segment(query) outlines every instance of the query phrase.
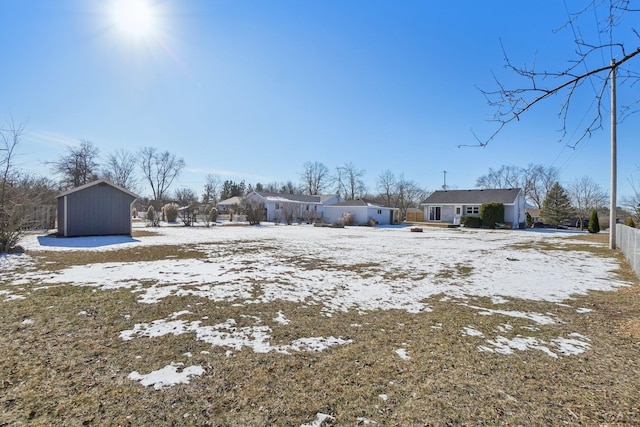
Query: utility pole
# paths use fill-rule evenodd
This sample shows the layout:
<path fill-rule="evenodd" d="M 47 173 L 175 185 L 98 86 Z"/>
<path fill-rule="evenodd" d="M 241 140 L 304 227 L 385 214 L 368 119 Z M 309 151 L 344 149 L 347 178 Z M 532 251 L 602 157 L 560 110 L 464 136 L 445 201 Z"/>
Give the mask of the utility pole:
<path fill-rule="evenodd" d="M 617 179 L 617 142 L 616 123 L 617 119 L 616 108 L 616 75 L 617 65 L 615 59 L 611 59 L 611 64 L 611 184 L 610 207 L 610 224 L 609 229 L 610 235 L 609 240 L 611 249 L 616 249 L 616 235 L 617 209 L 616 205 Z"/>
<path fill-rule="evenodd" d="M 442 187 L 445 192 L 447 189 L 446 179 L 446 175 L 447 171 L 445 169 L 443 172 L 444 176 L 444 180 L 443 185 Z"/>

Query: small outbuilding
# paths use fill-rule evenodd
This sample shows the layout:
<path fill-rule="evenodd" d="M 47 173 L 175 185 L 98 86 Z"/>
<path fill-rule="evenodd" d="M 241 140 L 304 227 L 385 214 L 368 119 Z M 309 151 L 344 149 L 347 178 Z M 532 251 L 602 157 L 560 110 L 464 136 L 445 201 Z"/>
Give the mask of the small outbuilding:
<path fill-rule="evenodd" d="M 324 207 L 325 214 L 324 218 L 326 222 L 331 223 L 337 221 L 351 215 L 354 225 L 370 224 L 373 220 L 376 224 L 385 225 L 394 224 L 399 209 L 385 206 L 377 202 L 365 199 L 357 199 L 340 202 Z"/>
<path fill-rule="evenodd" d="M 65 237 L 86 236 L 117 235 L 131 235 L 132 225 L 132 205 L 138 196 L 123 188 L 104 179 L 100 179 L 67 191 L 57 196 L 57 212 L 58 234 Z"/>

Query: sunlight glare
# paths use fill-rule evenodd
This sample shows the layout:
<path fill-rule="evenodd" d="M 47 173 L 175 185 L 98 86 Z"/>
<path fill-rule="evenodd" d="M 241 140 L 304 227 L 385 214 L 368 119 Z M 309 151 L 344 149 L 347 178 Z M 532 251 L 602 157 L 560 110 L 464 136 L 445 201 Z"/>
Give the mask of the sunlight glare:
<path fill-rule="evenodd" d="M 152 7 L 147 0 L 116 0 L 113 9 L 113 17 L 118 28 L 126 35 L 136 38 L 142 38 L 151 35 L 154 29 L 154 12 Z"/>

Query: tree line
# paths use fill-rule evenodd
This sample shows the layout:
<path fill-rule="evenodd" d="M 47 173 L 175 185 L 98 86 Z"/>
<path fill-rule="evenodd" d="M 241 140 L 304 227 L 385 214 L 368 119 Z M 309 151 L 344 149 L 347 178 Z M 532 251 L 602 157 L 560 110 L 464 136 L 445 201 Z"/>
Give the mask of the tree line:
<path fill-rule="evenodd" d="M 375 187 L 370 189 L 365 185 L 366 171 L 347 161 L 331 170 L 321 162 L 309 161 L 303 164 L 295 181 L 265 183 L 225 180 L 214 174 L 206 175 L 201 197 L 191 188 L 171 189 L 186 165 L 184 159 L 168 151 L 162 151 L 153 146 L 144 147 L 134 152 L 120 150 L 107 154 L 104 161 L 100 163 L 100 150 L 91 141 L 81 140 L 78 146 L 69 146 L 65 153 L 47 164 L 55 178 L 28 174 L 16 168 L 15 159 L 25 127 L 25 123 L 17 123 L 11 118 L 0 129 L 0 253 L 17 241 L 20 230 L 27 228 L 51 228 L 52 224 L 34 223 L 33 212 L 40 206 L 55 204 L 55 196 L 62 191 L 86 184 L 101 177 L 137 194 L 144 182 L 152 193 L 141 200 L 141 204 L 158 209 L 168 202 L 174 202 L 183 207 L 200 203 L 213 207 L 220 201 L 236 196 L 245 196 L 252 191 L 311 195 L 338 194 L 345 200 L 361 198 L 399 209 L 403 218 L 409 208 L 417 208 L 431 192 L 402 173 L 397 174 L 389 170 L 382 171 L 375 179 Z M 506 165 L 489 171 L 477 179 L 476 188 L 522 188 L 529 203 L 543 209 L 545 198 L 559 181 L 559 172 L 556 168 L 532 164 L 525 167 Z M 591 209 L 603 207 L 609 195 L 590 178 L 586 176 L 571 181 L 566 189 L 572 210 L 582 218 L 586 218 Z M 636 221 L 640 223 L 640 194 L 633 186 L 635 194 L 624 201 Z"/>

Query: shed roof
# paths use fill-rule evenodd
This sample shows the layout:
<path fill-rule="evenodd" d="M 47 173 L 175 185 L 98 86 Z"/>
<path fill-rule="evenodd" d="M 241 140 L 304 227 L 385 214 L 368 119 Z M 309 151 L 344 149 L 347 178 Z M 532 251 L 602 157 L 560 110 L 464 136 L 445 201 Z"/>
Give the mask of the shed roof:
<path fill-rule="evenodd" d="M 521 188 L 512 188 L 508 189 L 484 189 L 462 190 L 439 190 L 432 193 L 422 204 L 459 204 L 463 205 L 474 204 L 479 204 L 495 202 L 506 204 L 514 204 L 518 196 L 521 192 Z"/>
<path fill-rule="evenodd" d="M 108 185 L 118 190 L 131 196 L 136 200 L 139 196 L 135 194 L 130 191 L 111 182 L 105 179 L 99 179 L 89 183 L 73 188 L 62 193 L 55 197 L 58 198 L 63 197 L 86 189 L 97 185 L 104 184 Z"/>
<path fill-rule="evenodd" d="M 335 206 L 335 207 L 339 206 L 346 207 L 344 206 L 359 207 L 359 206 L 372 207 L 390 209 L 398 209 L 396 208 L 388 207 L 381 204 L 375 201 L 367 199 L 355 199 L 351 200 L 346 200 L 329 206 Z"/>

